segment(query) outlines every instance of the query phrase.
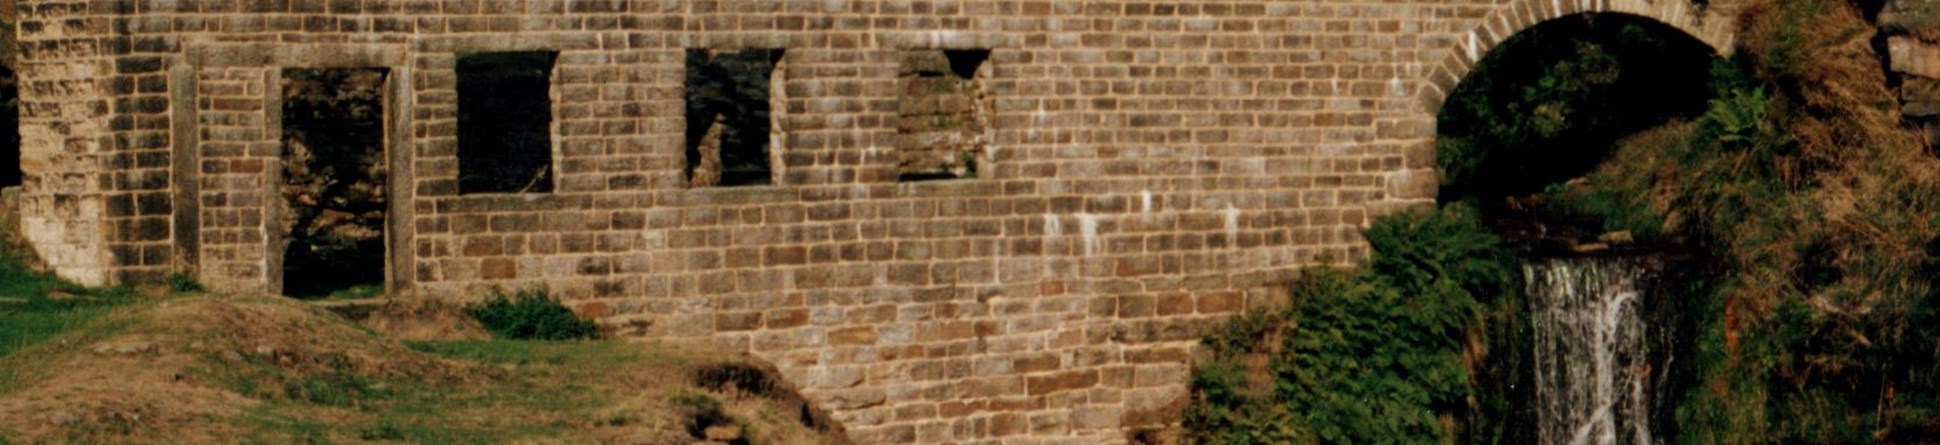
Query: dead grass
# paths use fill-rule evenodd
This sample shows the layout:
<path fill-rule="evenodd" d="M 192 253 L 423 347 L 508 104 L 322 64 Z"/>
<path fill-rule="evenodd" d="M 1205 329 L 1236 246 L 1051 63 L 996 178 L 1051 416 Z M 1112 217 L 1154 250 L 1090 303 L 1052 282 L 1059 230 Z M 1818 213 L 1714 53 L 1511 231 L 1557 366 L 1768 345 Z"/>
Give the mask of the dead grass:
<path fill-rule="evenodd" d="M 748 361 L 666 346 L 615 342 L 547 342 L 447 340 L 406 343 L 296 301 L 266 298 L 178 297 L 120 307 L 83 328 L 0 359 L 0 372 L 15 376 L 0 385 L 0 432 L 20 443 L 692 443 L 698 431 L 715 424 L 736 426 L 747 444 L 842 443 L 836 428 L 813 428 L 802 413 L 811 411 L 770 373 L 757 378 L 773 387 L 767 393 L 699 380 L 700 370 Z M 378 319 L 392 332 L 449 334 L 451 320 L 434 307 L 401 307 Z M 411 318 L 430 321 L 434 328 L 409 327 Z"/>
<path fill-rule="evenodd" d="M 411 298 L 394 300 L 383 305 L 359 322 L 364 325 L 397 340 L 406 341 L 469 340 L 489 340 L 492 336 L 474 319 L 465 314 L 463 308 L 454 303 L 442 300 Z"/>
<path fill-rule="evenodd" d="M 1838 0 L 1761 0 L 1744 10 L 1735 67 L 1746 72 L 1745 85 L 1728 87 L 1735 91 L 1756 90 L 1771 100 L 1720 100 L 1697 124 L 1674 124 L 1632 137 L 1577 190 L 1617 190 L 1658 216 L 1668 232 L 1690 235 L 1720 262 L 1716 337 L 1702 339 L 1696 359 L 1703 389 L 1679 407 L 1681 428 L 1718 443 L 1862 443 L 1900 435 L 1922 437 L 1916 424 L 1897 432 L 1895 422 L 1931 422 L 1897 410 L 1895 403 L 1923 403 L 1930 384 L 1915 377 L 1931 371 L 1933 340 L 1921 317 L 1933 294 L 1930 250 L 1940 238 L 1940 159 L 1929 153 L 1918 135 L 1901 125 L 1900 110 L 1870 41 L 1876 30 L 1851 3 Z M 1755 116 L 1756 130 L 1732 129 L 1721 116 Z"/>

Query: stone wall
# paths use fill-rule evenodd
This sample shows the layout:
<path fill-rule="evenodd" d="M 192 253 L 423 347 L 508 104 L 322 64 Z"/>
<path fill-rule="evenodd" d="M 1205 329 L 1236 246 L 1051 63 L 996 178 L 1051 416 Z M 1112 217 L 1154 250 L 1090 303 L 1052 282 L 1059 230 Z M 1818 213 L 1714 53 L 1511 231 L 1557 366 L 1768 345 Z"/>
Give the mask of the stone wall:
<path fill-rule="evenodd" d="M 280 246 L 280 69 L 373 66 L 389 69 L 390 287 L 433 297 L 471 299 L 490 287 L 544 286 L 611 330 L 630 337 L 707 341 L 769 359 L 865 443 L 1112 443 L 1135 430 L 1175 423 L 1195 343 L 1202 330 L 1241 308 L 1284 299 L 1283 286 L 1305 266 L 1348 263 L 1367 254 L 1359 230 L 1373 217 L 1432 204 L 1434 117 L 1442 97 L 1493 44 L 1541 20 L 1582 12 L 1617 11 L 1652 16 L 1727 49 L 1733 1 L 1715 0 L 1703 10 L 1681 0 L 1197 1 L 876 0 L 22 0 L 25 222 L 34 244 L 61 275 L 92 284 L 149 281 L 180 271 L 231 293 L 281 289 Z M 541 194 L 458 194 L 455 56 L 462 52 L 557 50 L 552 85 L 554 191 Z M 775 79 L 772 186 L 690 187 L 684 174 L 683 58 L 696 49 L 785 48 Z M 902 183 L 897 128 L 905 54 L 920 50 L 988 50 L 980 75 L 981 151 L 976 178 Z"/>

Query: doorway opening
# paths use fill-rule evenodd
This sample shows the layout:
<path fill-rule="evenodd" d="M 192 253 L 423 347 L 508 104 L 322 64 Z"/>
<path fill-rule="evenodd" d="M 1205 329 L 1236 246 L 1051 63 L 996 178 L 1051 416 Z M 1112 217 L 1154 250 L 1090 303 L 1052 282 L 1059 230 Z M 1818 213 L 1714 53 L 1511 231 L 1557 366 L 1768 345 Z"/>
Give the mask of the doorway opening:
<path fill-rule="evenodd" d="M 21 140 L 19 129 L 18 81 L 12 69 L 0 64 L 0 160 L 5 160 L 0 165 L 0 187 L 22 186 L 23 174 L 20 163 L 21 151 Z"/>
<path fill-rule="evenodd" d="M 385 135 L 385 89 L 390 71 L 380 68 L 333 68 L 329 69 L 293 69 L 283 72 L 282 142 L 283 148 L 282 197 L 287 208 L 283 221 L 287 243 L 282 256 L 283 294 L 299 298 L 362 298 L 384 293 L 387 251 L 385 227 L 389 208 Z"/>

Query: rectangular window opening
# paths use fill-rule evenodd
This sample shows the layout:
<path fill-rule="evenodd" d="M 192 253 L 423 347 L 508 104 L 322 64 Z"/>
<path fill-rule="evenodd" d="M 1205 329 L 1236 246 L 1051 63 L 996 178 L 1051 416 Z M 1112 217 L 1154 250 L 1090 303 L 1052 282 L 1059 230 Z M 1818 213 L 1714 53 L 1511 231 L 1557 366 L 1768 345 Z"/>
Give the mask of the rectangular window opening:
<path fill-rule="evenodd" d="M 551 81 L 558 53 L 548 51 L 461 54 L 457 57 L 458 155 L 458 186 L 460 194 L 493 193 L 547 193 L 553 190 L 552 117 Z"/>
<path fill-rule="evenodd" d="M 288 240 L 283 257 L 283 294 L 301 298 L 350 297 L 371 295 L 384 291 L 386 251 L 385 227 L 389 207 L 385 142 L 385 87 L 389 71 L 381 68 L 284 70 L 282 86 L 283 197 L 289 208 L 284 223 Z"/>
<path fill-rule="evenodd" d="M 898 75 L 901 96 L 896 120 L 899 181 L 906 182 L 975 178 L 984 152 L 984 133 L 985 129 L 983 67 L 989 56 L 989 50 L 929 50 L 904 51 Z"/>
<path fill-rule="evenodd" d="M 783 57 L 783 51 L 778 49 L 752 49 L 736 51 L 717 51 L 691 48 L 686 55 L 685 93 L 686 107 L 686 177 L 692 187 L 764 185 L 773 183 L 771 152 L 773 126 L 771 104 L 771 95 L 776 69 Z"/>

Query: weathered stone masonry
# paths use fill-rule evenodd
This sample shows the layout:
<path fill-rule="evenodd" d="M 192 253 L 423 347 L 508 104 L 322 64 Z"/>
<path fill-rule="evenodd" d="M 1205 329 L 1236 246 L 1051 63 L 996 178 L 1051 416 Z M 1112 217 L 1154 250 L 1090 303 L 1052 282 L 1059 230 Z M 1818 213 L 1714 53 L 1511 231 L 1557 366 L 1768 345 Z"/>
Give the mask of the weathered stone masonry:
<path fill-rule="evenodd" d="M 422 295 L 465 298 L 489 286 L 547 286 L 583 313 L 628 336 L 708 340 L 772 360 L 865 443 L 1123 443 L 1131 430 L 1174 422 L 1194 341 L 1204 326 L 1248 305 L 1270 301 L 1301 267 L 1363 257 L 1358 231 L 1371 217 L 1431 204 L 1436 183 L 1431 150 L 1438 102 L 1494 43 L 1538 21 L 1578 13 L 1610 10 L 1652 17 L 1727 49 L 1734 1 L 1714 0 L 1704 9 L 1681 0 L 1138 1 L 956 0 L 21 0 L 24 226 L 36 250 L 63 276 L 88 284 L 145 282 L 180 272 L 227 292 L 279 290 L 278 248 L 281 69 L 368 66 L 389 69 L 390 286 Z M 544 194 L 457 195 L 455 58 L 460 52 L 558 50 L 552 86 L 554 189 Z M 682 60 L 693 49 L 784 48 L 774 92 L 774 185 L 694 189 L 684 178 Z M 975 109 L 983 110 L 978 171 L 974 179 L 898 183 L 899 74 L 911 50 L 987 50 Z"/>

